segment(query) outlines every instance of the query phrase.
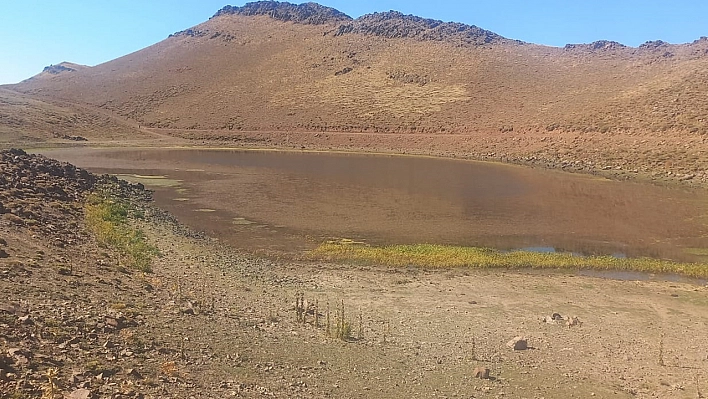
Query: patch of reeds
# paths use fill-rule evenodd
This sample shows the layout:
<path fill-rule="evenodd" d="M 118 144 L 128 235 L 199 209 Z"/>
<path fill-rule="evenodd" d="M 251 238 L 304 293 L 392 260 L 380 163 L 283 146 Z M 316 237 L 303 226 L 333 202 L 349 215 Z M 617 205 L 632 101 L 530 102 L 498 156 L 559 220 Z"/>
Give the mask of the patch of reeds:
<path fill-rule="evenodd" d="M 336 241 L 323 243 L 307 254 L 310 259 L 343 262 L 352 262 L 370 265 L 401 267 L 413 266 L 417 267 L 446 268 L 466 267 L 470 268 L 543 269 L 563 269 L 580 270 L 584 269 L 645 272 L 649 273 L 676 274 L 697 278 L 708 278 L 708 264 L 698 263 L 685 263 L 649 258 L 621 258 L 609 256 L 580 256 L 569 253 L 544 253 L 525 251 L 514 251 L 506 252 L 488 248 L 435 245 L 431 244 L 395 245 L 380 247 L 364 245 L 355 245 Z"/>

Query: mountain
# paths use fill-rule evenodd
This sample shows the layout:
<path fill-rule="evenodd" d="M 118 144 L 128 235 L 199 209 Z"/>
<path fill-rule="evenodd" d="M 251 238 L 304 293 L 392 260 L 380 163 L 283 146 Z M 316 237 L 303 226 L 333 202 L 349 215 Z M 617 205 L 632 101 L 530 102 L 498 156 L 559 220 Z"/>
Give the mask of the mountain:
<path fill-rule="evenodd" d="M 677 46 L 654 40 L 634 49 L 612 41 L 568 45 L 563 48 L 542 46 L 509 39 L 475 26 L 431 20 L 396 12 L 374 13 L 354 19 L 334 9 L 311 3 L 299 5 L 266 0 L 239 7 L 226 6 L 206 22 L 175 34 L 150 47 L 91 68 L 53 68 L 33 78 L 7 88 L 34 98 L 84 103 L 150 127 L 182 129 L 256 130 L 451 133 L 565 132 L 608 134 L 653 134 L 667 131 L 700 134 L 708 133 L 708 38 Z"/>

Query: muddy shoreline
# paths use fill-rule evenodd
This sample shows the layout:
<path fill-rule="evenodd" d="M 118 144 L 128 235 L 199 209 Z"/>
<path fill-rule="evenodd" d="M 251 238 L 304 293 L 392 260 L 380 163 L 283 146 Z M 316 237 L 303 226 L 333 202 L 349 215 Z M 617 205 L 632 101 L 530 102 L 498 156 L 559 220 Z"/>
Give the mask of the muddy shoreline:
<path fill-rule="evenodd" d="M 462 134 L 362 133 L 340 132 L 288 132 L 280 131 L 258 132 L 241 132 L 202 130 L 150 129 L 151 132 L 182 139 L 185 144 L 221 148 L 266 148 L 290 150 L 343 151 L 374 153 L 419 155 L 497 162 L 600 176 L 618 180 L 650 181 L 656 184 L 708 187 L 708 158 L 702 155 L 708 152 L 708 136 L 696 134 L 690 135 L 668 132 L 661 136 L 564 132 L 549 132 L 533 131 L 506 133 L 473 132 Z"/>

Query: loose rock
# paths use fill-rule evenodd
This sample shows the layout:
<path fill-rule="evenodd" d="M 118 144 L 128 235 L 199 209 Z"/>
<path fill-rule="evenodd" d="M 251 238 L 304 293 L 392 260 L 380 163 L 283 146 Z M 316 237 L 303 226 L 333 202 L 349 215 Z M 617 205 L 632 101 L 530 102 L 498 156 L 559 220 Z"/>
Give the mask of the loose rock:
<path fill-rule="evenodd" d="M 476 369 L 475 367 L 473 374 L 474 378 L 485 379 L 489 379 L 490 377 L 490 370 L 487 368 L 481 367 L 477 367 Z"/>
<path fill-rule="evenodd" d="M 516 351 L 525 350 L 529 349 L 528 348 L 527 339 L 523 337 L 519 336 L 518 336 L 513 339 L 507 343 L 507 346 L 511 348 Z"/>

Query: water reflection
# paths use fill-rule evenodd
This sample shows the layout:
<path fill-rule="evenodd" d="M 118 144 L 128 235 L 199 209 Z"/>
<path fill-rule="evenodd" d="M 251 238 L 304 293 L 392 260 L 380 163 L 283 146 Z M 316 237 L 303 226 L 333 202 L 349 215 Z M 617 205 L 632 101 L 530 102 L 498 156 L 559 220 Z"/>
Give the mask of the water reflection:
<path fill-rule="evenodd" d="M 182 221 L 249 251 L 299 252 L 331 237 L 345 237 L 372 244 L 419 243 L 482 246 L 508 250 L 524 248 L 542 252 L 554 251 L 593 255 L 642 256 L 683 260 L 703 260 L 708 252 L 707 191 L 664 187 L 636 183 L 611 181 L 584 176 L 505 165 L 444 159 L 353 154 L 207 150 L 105 150 L 70 149 L 50 151 L 47 155 L 96 171 L 145 176 L 165 176 L 161 181 L 180 182 L 178 187 L 155 186 L 157 203 L 177 215 Z"/>

